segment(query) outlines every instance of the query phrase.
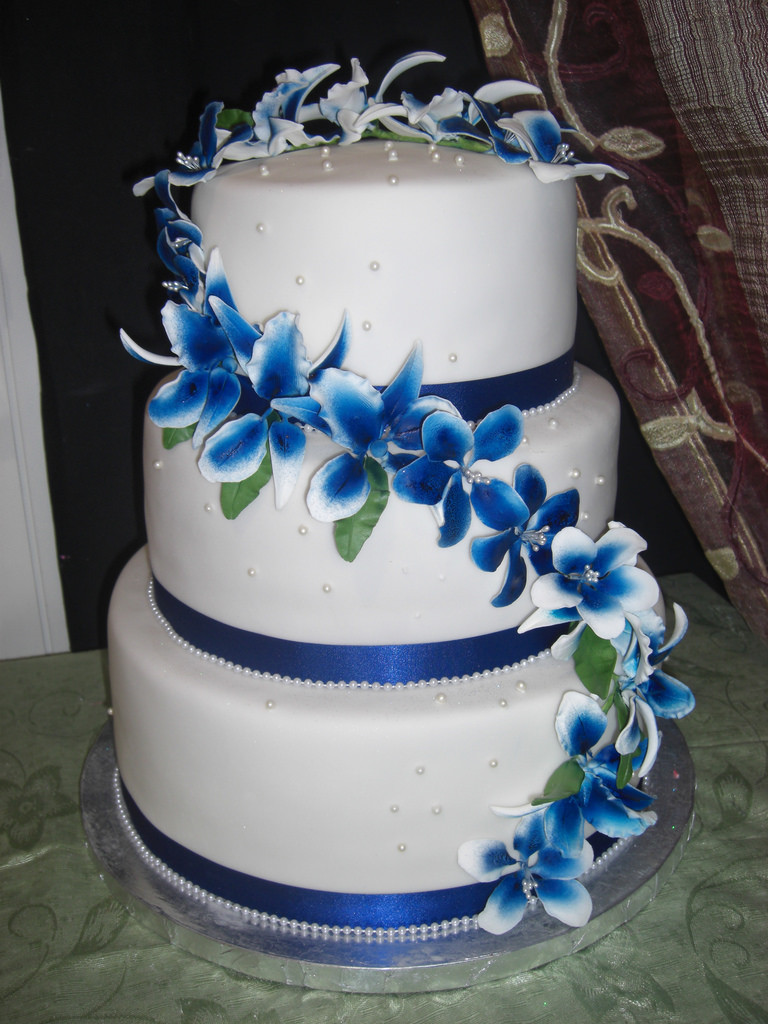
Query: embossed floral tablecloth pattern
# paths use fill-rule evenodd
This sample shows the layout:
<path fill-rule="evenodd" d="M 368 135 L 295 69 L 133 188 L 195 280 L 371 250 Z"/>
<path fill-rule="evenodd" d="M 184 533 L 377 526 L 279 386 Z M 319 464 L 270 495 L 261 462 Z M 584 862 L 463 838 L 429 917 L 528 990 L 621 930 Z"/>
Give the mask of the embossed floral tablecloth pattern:
<path fill-rule="evenodd" d="M 691 575 L 664 580 L 666 596 L 684 604 L 692 618 L 688 638 L 674 654 L 674 673 L 694 687 L 699 707 L 682 725 L 696 768 L 698 784 L 694 833 L 680 866 L 656 899 L 631 922 L 584 951 L 526 974 L 475 988 L 425 995 L 354 995 L 296 989 L 239 976 L 167 945 L 132 919 L 107 890 L 86 847 L 78 806 L 78 782 L 85 755 L 106 720 L 106 656 L 95 652 L 0 663 L 0 1021 L 27 1024 L 182 1021 L 186 1024 L 313 1021 L 482 1022 L 568 1020 L 570 1024 L 630 1021 L 767 1023 L 768 1019 L 768 884 L 768 778 L 768 709 L 766 705 L 768 652 L 735 611 Z"/>

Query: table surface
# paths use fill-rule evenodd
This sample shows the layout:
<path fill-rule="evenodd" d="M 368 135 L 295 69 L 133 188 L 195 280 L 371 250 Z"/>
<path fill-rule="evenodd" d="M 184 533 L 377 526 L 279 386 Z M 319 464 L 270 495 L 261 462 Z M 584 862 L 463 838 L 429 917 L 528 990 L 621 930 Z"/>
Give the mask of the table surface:
<path fill-rule="evenodd" d="M 179 1021 L 188 1024 L 327 1022 L 484 1022 L 652 1022 L 768 1024 L 768 843 L 768 650 L 749 631 L 735 611 L 691 574 L 663 579 L 665 596 L 684 605 L 690 617 L 689 634 L 669 661 L 669 670 L 692 686 L 698 699 L 695 714 L 681 723 L 697 774 L 696 817 L 691 840 L 680 865 L 654 901 L 635 918 L 588 949 L 530 972 L 473 988 L 429 994 L 361 995 L 307 990 L 254 980 L 196 958 L 168 944 L 135 921 L 107 889 L 87 849 L 78 806 L 79 777 L 85 757 L 107 718 L 106 654 L 101 651 L 0 662 L 0 1020 L 22 1024 L 144 1024 Z"/>

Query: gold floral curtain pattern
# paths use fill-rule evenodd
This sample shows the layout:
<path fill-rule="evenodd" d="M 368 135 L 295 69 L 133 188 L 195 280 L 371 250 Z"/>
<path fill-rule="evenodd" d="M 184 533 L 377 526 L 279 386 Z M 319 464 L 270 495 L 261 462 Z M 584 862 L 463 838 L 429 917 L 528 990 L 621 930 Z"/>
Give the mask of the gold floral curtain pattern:
<path fill-rule="evenodd" d="M 534 3 L 471 0 L 491 77 L 521 77 L 537 83 L 559 119 L 574 128 L 573 148 L 627 171 L 628 179 L 579 180 L 579 290 L 652 452 L 732 600 L 756 633 L 768 640 L 768 284 L 768 88 L 768 12 L 758 0 L 612 0 L 538 0 Z"/>

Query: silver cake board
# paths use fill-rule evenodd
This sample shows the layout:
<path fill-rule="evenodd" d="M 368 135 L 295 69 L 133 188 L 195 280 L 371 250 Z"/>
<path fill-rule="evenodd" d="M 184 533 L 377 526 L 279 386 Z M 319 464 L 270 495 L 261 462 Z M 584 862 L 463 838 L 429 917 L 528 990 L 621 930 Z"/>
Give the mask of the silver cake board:
<path fill-rule="evenodd" d="M 653 899 L 680 862 L 692 826 L 695 783 L 692 761 L 681 732 L 673 722 L 663 722 L 663 745 L 645 786 L 656 798 L 657 823 L 638 837 L 616 844 L 582 880 L 593 898 L 593 916 L 583 928 L 572 929 L 549 917 L 538 904 L 528 908 L 521 923 L 504 936 L 492 936 L 468 920 L 437 932 L 411 932 L 394 937 L 316 934 L 244 915 L 241 909 L 214 898 L 195 898 L 141 852 L 133 839 L 114 785 L 116 766 L 111 723 L 106 725 L 86 758 L 81 781 L 82 818 L 89 847 L 110 890 L 138 921 L 179 948 L 218 965 L 255 978 L 323 990 L 369 993 L 440 991 L 465 987 L 525 972 L 589 946 L 631 919 Z"/>

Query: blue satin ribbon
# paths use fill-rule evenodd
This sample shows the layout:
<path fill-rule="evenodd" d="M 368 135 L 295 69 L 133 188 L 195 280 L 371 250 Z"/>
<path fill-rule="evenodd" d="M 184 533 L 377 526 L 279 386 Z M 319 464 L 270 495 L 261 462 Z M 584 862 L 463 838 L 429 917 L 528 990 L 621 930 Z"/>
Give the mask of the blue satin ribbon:
<path fill-rule="evenodd" d="M 496 377 L 455 383 L 423 385 L 420 395 L 432 395 L 446 399 L 454 405 L 465 420 L 476 422 L 492 411 L 508 404 L 516 406 L 522 410 L 532 409 L 553 401 L 571 386 L 573 381 L 574 354 L 571 348 L 567 353 L 548 363 L 530 369 Z"/>
<path fill-rule="evenodd" d="M 175 631 L 189 643 L 215 656 L 252 670 L 301 680 L 393 684 L 456 677 L 514 664 L 551 646 L 568 627 L 560 624 L 533 630 L 522 634 L 513 628 L 475 637 L 427 643 L 392 645 L 341 645 L 299 642 L 251 632 L 218 621 L 194 610 L 176 598 L 155 578 L 154 589 L 156 605 Z"/>
<path fill-rule="evenodd" d="M 164 834 L 149 821 L 123 785 L 122 792 L 128 812 L 141 839 L 151 852 L 186 880 L 214 895 L 258 912 L 309 924 L 357 928 L 398 928 L 437 923 L 480 913 L 497 882 L 478 883 L 452 888 L 419 892 L 372 894 L 348 893 L 309 889 L 274 882 L 228 868 L 195 853 Z"/>
<path fill-rule="evenodd" d="M 432 395 L 446 399 L 454 405 L 465 420 L 476 422 L 492 411 L 510 403 L 524 411 L 553 401 L 571 386 L 573 381 L 574 353 L 571 349 L 563 355 L 545 364 L 526 370 L 490 378 L 442 384 L 424 384 L 419 392 L 423 396 Z M 269 404 L 258 396 L 251 388 L 242 393 L 236 409 L 237 413 L 254 412 L 262 415 L 269 409 Z M 385 386 L 379 386 L 378 390 L 383 391 Z"/>

